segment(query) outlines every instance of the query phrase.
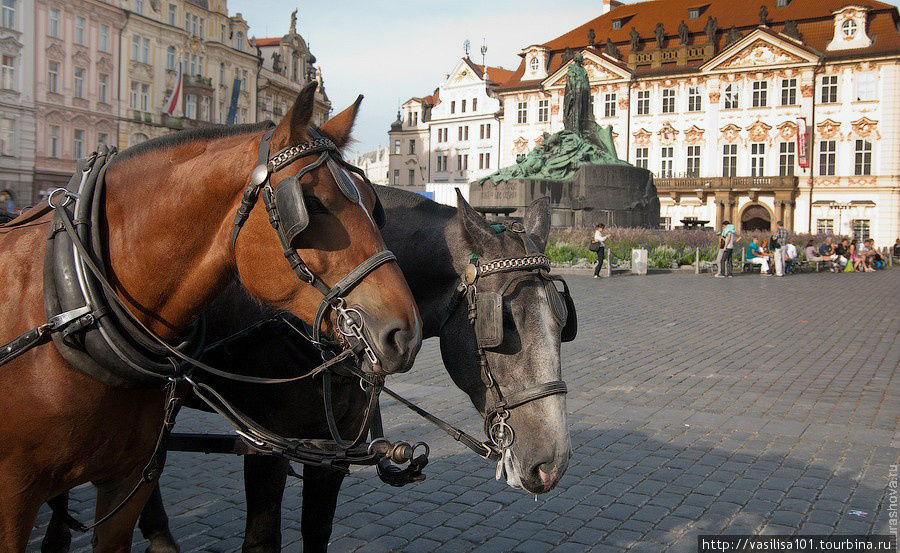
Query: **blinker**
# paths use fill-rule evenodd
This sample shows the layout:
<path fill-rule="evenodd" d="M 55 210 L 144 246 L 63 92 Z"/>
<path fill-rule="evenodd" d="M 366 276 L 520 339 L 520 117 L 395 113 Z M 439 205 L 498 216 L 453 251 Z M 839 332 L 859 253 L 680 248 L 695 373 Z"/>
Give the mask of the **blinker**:
<path fill-rule="evenodd" d="M 297 177 L 287 177 L 275 187 L 274 196 L 275 205 L 280 219 L 280 230 L 285 240 L 291 247 L 296 248 L 296 240 L 309 223 L 309 216 L 303 195 L 303 190 Z"/>

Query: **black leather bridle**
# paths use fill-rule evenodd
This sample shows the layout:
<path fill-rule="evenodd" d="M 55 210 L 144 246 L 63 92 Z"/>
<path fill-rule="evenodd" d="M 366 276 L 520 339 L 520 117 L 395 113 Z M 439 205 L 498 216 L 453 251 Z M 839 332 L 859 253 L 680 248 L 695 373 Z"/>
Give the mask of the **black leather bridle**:
<path fill-rule="evenodd" d="M 373 367 L 378 364 L 378 358 L 367 337 L 364 316 L 359 310 L 348 306 L 343 296 L 381 265 L 397 260 L 390 250 L 379 251 L 361 263 L 331 288 L 307 266 L 294 247 L 295 241 L 308 224 L 309 220 L 304 203 L 300 179 L 323 165 L 328 167 L 339 188 L 350 200 L 362 205 L 358 189 L 345 169 L 360 175 L 367 184 L 371 185 L 364 172 L 343 160 L 337 145 L 312 126 L 307 131 L 311 140 L 298 145 L 286 147 L 269 157 L 270 140 L 275 127 L 270 127 L 261 139 L 258 151 L 258 163 L 251 173 L 250 181 L 244 191 L 242 201 L 235 216 L 232 243 L 235 248 L 240 231 L 261 193 L 272 225 L 278 235 L 286 259 L 299 279 L 317 289 L 323 296 L 312 326 L 312 342 L 319 346 L 325 346 L 321 333 L 321 325 L 329 310 L 335 310 L 337 329 L 356 353 L 362 353 Z M 316 161 L 301 168 L 294 176 L 286 178 L 275 188 L 270 182 L 271 176 L 301 158 L 317 155 Z M 377 199 L 372 222 L 383 225 L 383 211 Z"/>
<path fill-rule="evenodd" d="M 457 290 L 457 298 L 454 303 L 459 302 L 460 296 L 466 300 L 468 320 L 475 330 L 480 369 L 482 380 L 493 396 L 493 403 L 484 416 L 485 432 L 493 448 L 501 453 L 511 447 L 515 439 L 515 432 L 507 422 L 511 409 L 548 396 L 568 393 L 565 381 L 557 380 L 539 384 L 520 390 L 504 392 L 494 375 L 487 360 L 486 350 L 498 347 L 502 342 L 502 302 L 505 293 L 513 283 L 528 277 L 536 278 L 550 283 L 562 281 L 561 277 L 550 275 L 550 259 L 540 253 L 527 253 L 536 251 L 520 225 L 512 224 L 503 228 L 519 236 L 525 245 L 526 255 L 518 257 L 498 259 L 485 262 L 473 255 L 462 277 L 462 282 Z M 483 293 L 480 298 L 477 286 L 480 279 L 506 273 L 519 273 L 505 281 L 496 292 Z M 563 329 L 564 341 L 572 319 L 561 317 L 567 326 Z"/>

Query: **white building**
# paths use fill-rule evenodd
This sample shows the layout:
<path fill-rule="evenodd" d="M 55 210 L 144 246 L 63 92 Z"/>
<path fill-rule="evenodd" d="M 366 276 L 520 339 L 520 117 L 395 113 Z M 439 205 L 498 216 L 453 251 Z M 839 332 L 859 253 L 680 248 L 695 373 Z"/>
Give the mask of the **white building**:
<path fill-rule="evenodd" d="M 429 132 L 430 117 L 433 107 L 440 102 L 438 89 L 433 94 L 422 97 L 415 97 L 406 101 L 398 111 L 396 120 L 392 123 L 388 134 L 390 151 L 389 170 L 389 184 L 393 186 L 417 187 L 420 191 L 430 177 L 429 151 L 430 147 Z"/>
<path fill-rule="evenodd" d="M 600 125 L 612 125 L 619 157 L 655 172 L 663 223 L 671 228 L 690 216 L 718 224 L 727 218 L 745 229 L 768 228 L 779 219 L 798 232 L 832 231 L 861 238 L 872 236 L 880 247 L 892 244 L 900 231 L 900 98 L 894 92 L 900 83 L 900 18 L 896 7 L 872 0 L 822 2 L 815 0 L 777 0 L 760 5 L 722 0 L 657 0 L 611 7 L 610 11 L 549 42 L 522 49 L 520 67 L 495 90 L 501 101 L 500 164 L 507 167 L 542 141 L 542 133 L 562 129 L 562 100 L 567 66 L 574 52 L 583 52 L 591 86 L 594 117 Z"/>
<path fill-rule="evenodd" d="M 390 180 L 389 178 L 390 156 L 388 147 L 380 147 L 372 151 L 358 154 L 353 158 L 351 163 L 365 172 L 371 182 L 378 185 L 388 185 Z"/>

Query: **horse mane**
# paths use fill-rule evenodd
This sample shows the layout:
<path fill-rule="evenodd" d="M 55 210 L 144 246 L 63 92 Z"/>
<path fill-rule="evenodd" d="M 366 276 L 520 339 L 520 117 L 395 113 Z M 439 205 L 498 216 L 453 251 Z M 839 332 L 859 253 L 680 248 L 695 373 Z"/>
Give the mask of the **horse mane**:
<path fill-rule="evenodd" d="M 211 125 L 172 133 L 151 139 L 123 150 L 114 158 L 113 164 L 132 158 L 158 151 L 171 148 L 194 141 L 205 140 L 209 141 L 238 135 L 247 134 L 263 131 L 273 124 L 270 120 L 260 122 L 234 125 Z"/>

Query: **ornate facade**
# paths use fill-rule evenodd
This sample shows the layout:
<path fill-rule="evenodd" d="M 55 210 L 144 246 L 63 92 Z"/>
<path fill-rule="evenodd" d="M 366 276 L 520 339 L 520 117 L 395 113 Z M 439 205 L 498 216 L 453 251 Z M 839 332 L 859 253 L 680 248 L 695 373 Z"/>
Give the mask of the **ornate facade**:
<path fill-rule="evenodd" d="M 257 53 L 249 40 L 247 23 L 239 13 L 229 17 L 226 0 L 128 0 L 123 7 L 128 11 L 127 24 L 122 32 L 122 59 L 118 91 L 121 101 L 118 146 L 124 148 L 172 131 L 197 125 L 226 124 L 234 101 L 234 123 L 256 122 L 257 71 L 258 65 Z M 183 74 L 181 98 L 173 116 L 162 113 L 162 108 L 176 84 L 180 62 Z"/>
<path fill-rule="evenodd" d="M 117 144 L 117 119 L 119 114 L 118 75 L 120 48 L 119 34 L 125 23 L 125 15 L 117 5 L 97 0 L 34 0 L 34 98 L 36 125 L 36 135 L 32 202 L 41 198 L 54 188 L 66 185 L 75 168 L 75 160 L 89 153 L 99 143 Z"/>
<path fill-rule="evenodd" d="M 389 149 L 385 147 L 381 147 L 369 152 L 359 154 L 354 157 L 352 163 L 364 171 L 372 183 L 379 185 L 388 185 L 390 181 L 389 176 L 390 158 Z"/>
<path fill-rule="evenodd" d="M 664 221 L 672 228 L 689 216 L 717 224 L 726 218 L 745 228 L 767 228 L 780 218 L 795 231 L 821 231 L 875 238 L 879 246 L 891 244 L 900 233 L 900 101 L 893 92 L 900 79 L 900 38 L 897 7 L 871 0 L 823 3 L 812 0 L 774 0 L 755 7 L 723 0 L 665 0 L 615 6 L 607 13 L 551 41 L 522 49 L 520 67 L 496 89 L 502 106 L 497 116 L 501 124 L 500 167 L 510 165 L 540 142 L 543 133 L 562 129 L 561 104 L 567 66 L 575 52 L 583 52 L 591 86 L 594 118 L 601 125 L 611 125 L 619 157 L 655 172 Z"/>
<path fill-rule="evenodd" d="M 20 0 L 8 0 L 3 5 L 0 15 L 0 72 L 0 209 L 20 209 L 34 203 L 33 174 L 35 158 L 34 64 L 35 38 L 34 10 L 30 1 Z"/>
<path fill-rule="evenodd" d="M 328 119 L 331 109 L 331 104 L 325 92 L 321 69 L 315 66 L 316 58 L 310 51 L 303 37 L 297 33 L 296 9 L 291 17 L 291 24 L 288 34 L 274 38 L 254 38 L 252 42 L 262 59 L 262 65 L 258 78 L 256 112 L 256 120 L 260 121 L 267 120 L 278 121 L 291 106 L 302 88 L 314 80 L 318 82 L 312 119 L 313 124 L 320 126 Z"/>

